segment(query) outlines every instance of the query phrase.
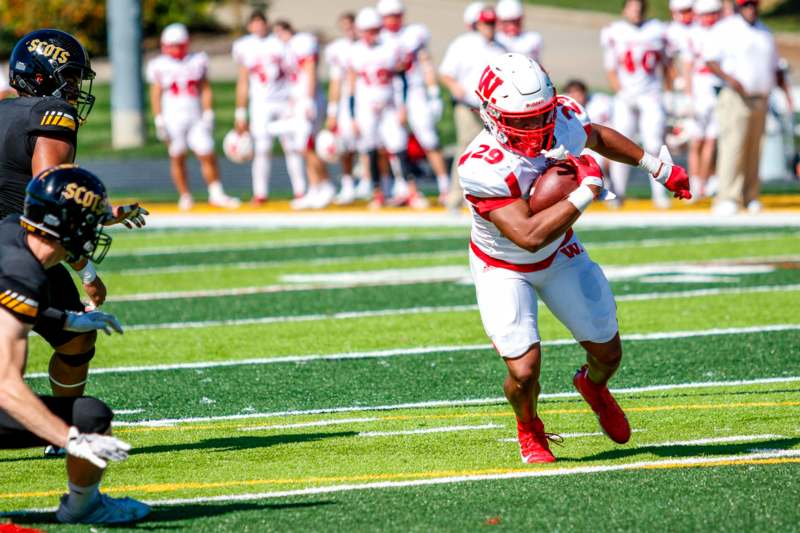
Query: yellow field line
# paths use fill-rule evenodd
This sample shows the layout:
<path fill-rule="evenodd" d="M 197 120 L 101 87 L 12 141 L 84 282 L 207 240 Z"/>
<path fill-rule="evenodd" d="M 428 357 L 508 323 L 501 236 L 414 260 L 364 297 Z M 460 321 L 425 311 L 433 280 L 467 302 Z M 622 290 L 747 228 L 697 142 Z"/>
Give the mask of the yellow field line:
<path fill-rule="evenodd" d="M 123 485 L 103 489 L 108 493 L 170 493 L 184 490 L 217 489 L 271 485 L 286 485 L 375 481 L 405 480 L 479 476 L 504 475 L 555 470 L 556 467 L 544 468 L 490 469 L 458 471 L 442 471 L 372 474 L 352 476 L 341 476 L 248 480 L 237 480 L 214 482 L 159 483 L 138 485 Z M 800 463 L 800 457 L 777 457 L 773 458 L 725 459 L 701 463 L 667 462 L 660 464 L 634 465 L 622 469 L 628 471 L 730 466 L 751 465 L 769 465 L 793 463 Z M 43 497 L 61 495 L 61 490 L 0 494 L 0 499 Z"/>
<path fill-rule="evenodd" d="M 800 406 L 800 401 L 783 401 L 779 402 L 748 402 L 705 404 L 685 404 L 654 406 L 625 407 L 625 412 L 650 412 L 684 410 L 697 410 L 743 408 L 791 407 Z M 217 424 L 193 425 L 185 424 L 170 426 L 140 427 L 125 427 L 114 429 L 115 433 L 136 433 L 164 431 L 241 429 L 256 427 L 251 423 L 246 425 L 238 424 Z M 375 417 L 380 421 L 427 420 L 438 420 L 492 417 L 509 417 L 513 416 L 512 410 L 504 411 L 433 415 L 395 415 Z M 547 409 L 539 410 L 543 414 L 579 414 L 592 412 L 588 407 L 566 409 Z M 333 418 L 329 420 L 335 421 L 337 419 Z"/>

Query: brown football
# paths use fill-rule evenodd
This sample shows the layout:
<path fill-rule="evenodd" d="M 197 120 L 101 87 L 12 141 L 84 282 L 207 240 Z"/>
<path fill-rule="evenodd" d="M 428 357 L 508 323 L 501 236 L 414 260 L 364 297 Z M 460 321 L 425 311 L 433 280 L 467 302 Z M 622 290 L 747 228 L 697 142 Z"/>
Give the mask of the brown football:
<path fill-rule="evenodd" d="M 529 198 L 529 204 L 533 213 L 539 212 L 549 207 L 562 200 L 578 187 L 578 183 L 574 166 L 565 162 L 559 162 L 549 167 L 535 182 Z"/>

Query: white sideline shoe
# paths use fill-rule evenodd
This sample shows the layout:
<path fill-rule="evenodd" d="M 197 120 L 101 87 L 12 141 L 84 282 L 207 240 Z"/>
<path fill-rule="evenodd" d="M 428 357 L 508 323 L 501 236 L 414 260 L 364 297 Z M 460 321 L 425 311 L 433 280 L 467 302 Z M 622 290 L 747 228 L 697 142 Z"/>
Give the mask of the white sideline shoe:
<path fill-rule="evenodd" d="M 712 214 L 719 216 L 731 216 L 735 215 L 738 211 L 739 207 L 736 202 L 730 200 L 716 201 L 712 207 Z"/>
<path fill-rule="evenodd" d="M 752 214 L 756 214 L 761 212 L 763 208 L 763 204 L 758 200 L 752 200 L 747 204 L 746 208 L 748 212 Z"/>
<path fill-rule="evenodd" d="M 335 194 L 335 187 L 328 181 L 323 181 L 317 188 L 316 193 L 313 197 L 310 207 L 313 209 L 322 209 L 328 206 L 333 201 Z"/>
<path fill-rule="evenodd" d="M 60 504 L 56 514 L 56 518 L 60 523 L 81 524 L 117 524 L 134 522 L 142 519 L 150 513 L 151 509 L 148 505 L 131 498 L 113 498 L 101 493 L 95 506 L 81 516 L 75 516 L 71 514 L 66 505 L 68 495 L 64 494 L 61 498 Z"/>
<path fill-rule="evenodd" d="M 365 179 L 360 179 L 355 189 L 355 195 L 356 199 L 365 200 L 371 200 L 373 193 L 373 188 L 371 182 Z"/>
<path fill-rule="evenodd" d="M 340 191 L 333 202 L 337 205 L 347 205 L 351 204 L 355 201 L 356 197 L 355 189 L 352 184 L 347 186 L 343 185 Z"/>
<path fill-rule="evenodd" d="M 237 198 L 229 196 L 223 194 L 221 195 L 215 195 L 209 197 L 209 205 L 222 208 L 229 209 L 235 209 L 240 207 L 241 201 Z"/>
<path fill-rule="evenodd" d="M 191 194 L 181 194 L 178 203 L 178 209 L 182 211 L 187 211 L 191 210 L 194 206 L 193 198 L 192 198 Z"/>

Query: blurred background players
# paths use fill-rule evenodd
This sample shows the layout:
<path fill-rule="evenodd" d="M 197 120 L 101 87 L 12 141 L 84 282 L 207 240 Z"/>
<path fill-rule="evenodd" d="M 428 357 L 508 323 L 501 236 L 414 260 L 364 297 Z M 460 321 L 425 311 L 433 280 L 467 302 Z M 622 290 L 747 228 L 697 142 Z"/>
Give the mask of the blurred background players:
<path fill-rule="evenodd" d="M 257 10 L 251 14 L 247 27 L 248 34 L 233 42 L 232 55 L 239 68 L 236 89 L 235 128 L 240 134 L 249 131 L 253 139 L 252 182 L 253 196 L 252 204 L 259 205 L 267 201 L 269 194 L 269 182 L 271 171 L 271 158 L 274 139 L 268 131 L 267 125 L 280 117 L 284 110 L 288 91 L 283 65 L 285 46 L 278 38 L 270 34 L 268 21 L 263 11 Z M 299 177 L 302 182 L 302 169 Z"/>
<path fill-rule="evenodd" d="M 407 90 L 406 101 L 407 121 L 413 135 L 424 151 L 437 181 L 440 202 L 444 204 L 449 188 L 449 177 L 443 156 L 439 148 L 439 137 L 436 126 L 442 115 L 442 101 L 434 67 L 428 47 L 431 34 L 426 26 L 419 24 L 405 25 L 403 20 L 405 9 L 402 0 L 380 0 L 377 5 L 377 9 L 382 18 L 383 27 L 380 36 L 384 41 L 396 40 L 403 55 L 402 60 Z M 418 194 L 416 198 L 409 196 L 408 201 L 415 203 L 418 207 L 422 206 L 423 200 Z"/>
<path fill-rule="evenodd" d="M 792 109 L 790 92 L 779 64 L 775 41 L 770 31 L 759 19 L 759 3 L 755 0 L 736 0 L 737 14 L 719 21 L 710 32 L 703 48 L 703 57 L 709 70 L 725 83 L 720 92 L 717 107 L 719 126 L 719 140 L 717 166 L 719 180 L 717 194 L 713 209 L 716 214 L 731 215 L 743 207 L 752 212 L 759 212 L 762 206 L 759 200 L 759 160 L 767 110 L 769 94 L 777 84 L 785 91 L 790 110 Z"/>
<path fill-rule="evenodd" d="M 457 149 L 455 153 L 462 154 L 467 146 L 484 127 L 478 113 L 480 101 L 473 88 L 477 86 L 482 73 L 493 58 L 505 52 L 506 48 L 495 39 L 496 15 L 493 8 L 480 2 L 473 2 L 466 7 L 464 14 L 464 21 L 469 31 L 458 36 L 448 47 L 439 68 L 441 82 L 450 92 L 453 99 Z M 463 194 L 458 175 L 458 158 L 452 164 L 450 190 L 447 201 L 447 207 L 451 210 L 459 209 L 463 202 Z"/>
<path fill-rule="evenodd" d="M 532 31 L 523 31 L 523 25 L 524 11 L 523 6 L 519 0 L 500 0 L 495 7 L 498 27 L 497 40 L 510 52 L 520 53 L 532 58 L 538 62 L 540 61 L 543 44 L 543 39 L 539 33 Z"/>
<path fill-rule="evenodd" d="M 161 54 L 147 64 L 147 79 L 150 84 L 150 97 L 158 139 L 167 143 L 172 178 L 180 196 L 178 205 L 181 210 L 191 210 L 194 202 L 187 183 L 186 156 L 187 148 L 193 151 L 200 162 L 202 174 L 208 186 L 208 200 L 210 205 L 226 208 L 237 208 L 240 204 L 239 200 L 225 194 L 220 179 L 214 148 L 213 132 L 214 116 L 212 108 L 212 91 L 207 77 L 208 59 L 204 52 L 189 53 L 189 32 L 184 24 L 174 23 L 165 27 L 161 35 Z"/>
<path fill-rule="evenodd" d="M 351 12 L 345 12 L 338 17 L 338 25 L 343 35 L 326 46 L 324 56 L 329 69 L 329 82 L 326 126 L 335 136 L 336 149 L 342 172 L 340 190 L 334 202 L 341 205 L 351 204 L 356 198 L 369 199 L 372 192 L 371 180 L 362 174 L 357 188 L 353 177 L 354 159 L 357 146 L 353 120 L 349 108 L 351 93 L 346 79 L 348 65 L 353 47 L 357 40 L 355 25 L 355 15 Z"/>
<path fill-rule="evenodd" d="M 714 158 L 719 130 L 716 112 L 717 97 L 722 84 L 721 80 L 707 67 L 703 58 L 703 50 L 709 34 L 715 25 L 722 17 L 722 2 L 718 0 L 696 0 L 694 4 L 694 24 L 689 33 L 689 48 L 690 56 L 687 71 L 687 81 L 685 89 L 692 106 L 692 117 L 688 158 L 688 167 L 693 198 L 699 199 L 714 194 L 715 185 L 708 183 L 714 170 Z"/>
<path fill-rule="evenodd" d="M 367 7 L 358 12 L 355 23 L 359 39 L 352 47 L 348 64 L 347 80 L 348 90 L 353 96 L 348 107 L 353 118 L 364 175 L 369 177 L 373 184 L 373 199 L 371 207 L 382 207 L 386 201 L 384 189 L 388 189 L 388 184 L 382 184 L 379 161 L 381 148 L 385 150 L 390 158 L 396 157 L 399 168 L 395 175 L 402 176 L 408 175 L 408 164 L 406 151 L 408 143 L 408 135 L 404 127 L 406 113 L 404 96 L 394 82 L 402 62 L 402 51 L 397 40 L 385 40 L 380 37 L 382 22 L 377 10 Z M 425 201 L 416 191 L 412 182 L 410 205 L 417 208 L 416 201 Z"/>
<path fill-rule="evenodd" d="M 648 153 L 658 153 L 664 142 L 666 119 L 663 103 L 663 88 L 669 67 L 666 40 L 666 28 L 659 20 L 645 18 L 647 6 L 646 0 L 626 0 L 623 9 L 623 19 L 613 23 L 601 31 L 601 42 L 604 53 L 604 64 L 611 87 L 615 94 L 612 122 L 613 128 L 629 138 L 638 134 L 645 149 Z M 617 195 L 619 204 L 624 200 L 631 167 L 614 161 L 610 165 L 610 176 L 613 190 Z M 650 187 L 655 208 L 669 208 L 670 202 L 665 189 L 651 180 Z"/>
<path fill-rule="evenodd" d="M 291 204 L 294 209 L 316 209 L 323 208 L 330 204 L 335 195 L 335 190 L 330 182 L 325 165 L 314 150 L 314 139 L 321 126 L 323 99 L 318 78 L 319 46 L 318 40 L 310 33 L 296 31 L 288 21 L 282 20 L 275 23 L 273 29 L 275 34 L 285 45 L 284 68 L 288 77 L 289 94 L 288 103 L 283 119 L 270 125 L 271 133 L 282 135 L 284 139 L 282 143 L 286 151 L 286 160 L 295 197 Z M 303 195 L 304 184 L 301 180 L 306 171 L 308 176 L 308 188 Z"/>
<path fill-rule="evenodd" d="M 567 82 L 561 92 L 573 99 L 584 109 L 591 123 L 598 124 L 611 127 L 611 119 L 613 108 L 613 99 L 606 94 L 602 93 L 589 93 L 586 85 L 583 81 L 574 79 Z M 587 153 L 593 157 L 607 176 L 609 160 L 598 153 L 586 148 L 582 153 Z"/>

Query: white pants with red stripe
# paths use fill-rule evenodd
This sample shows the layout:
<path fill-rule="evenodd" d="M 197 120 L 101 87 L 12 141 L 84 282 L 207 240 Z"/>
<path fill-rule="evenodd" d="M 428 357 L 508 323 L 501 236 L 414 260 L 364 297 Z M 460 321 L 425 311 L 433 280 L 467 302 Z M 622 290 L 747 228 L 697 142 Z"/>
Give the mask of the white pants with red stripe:
<path fill-rule="evenodd" d="M 608 282 L 600 267 L 591 260 L 577 237 L 573 236 L 567 243 L 560 247 L 547 268 L 531 272 L 521 272 L 488 264 L 489 260 L 479 258 L 474 251 L 470 251 L 470 266 L 476 289 L 478 305 L 485 330 L 500 355 L 506 358 L 519 357 L 540 341 L 538 326 L 538 297 L 540 297 L 557 319 L 565 325 L 577 341 L 606 342 L 612 339 L 618 331 L 615 301 Z"/>

